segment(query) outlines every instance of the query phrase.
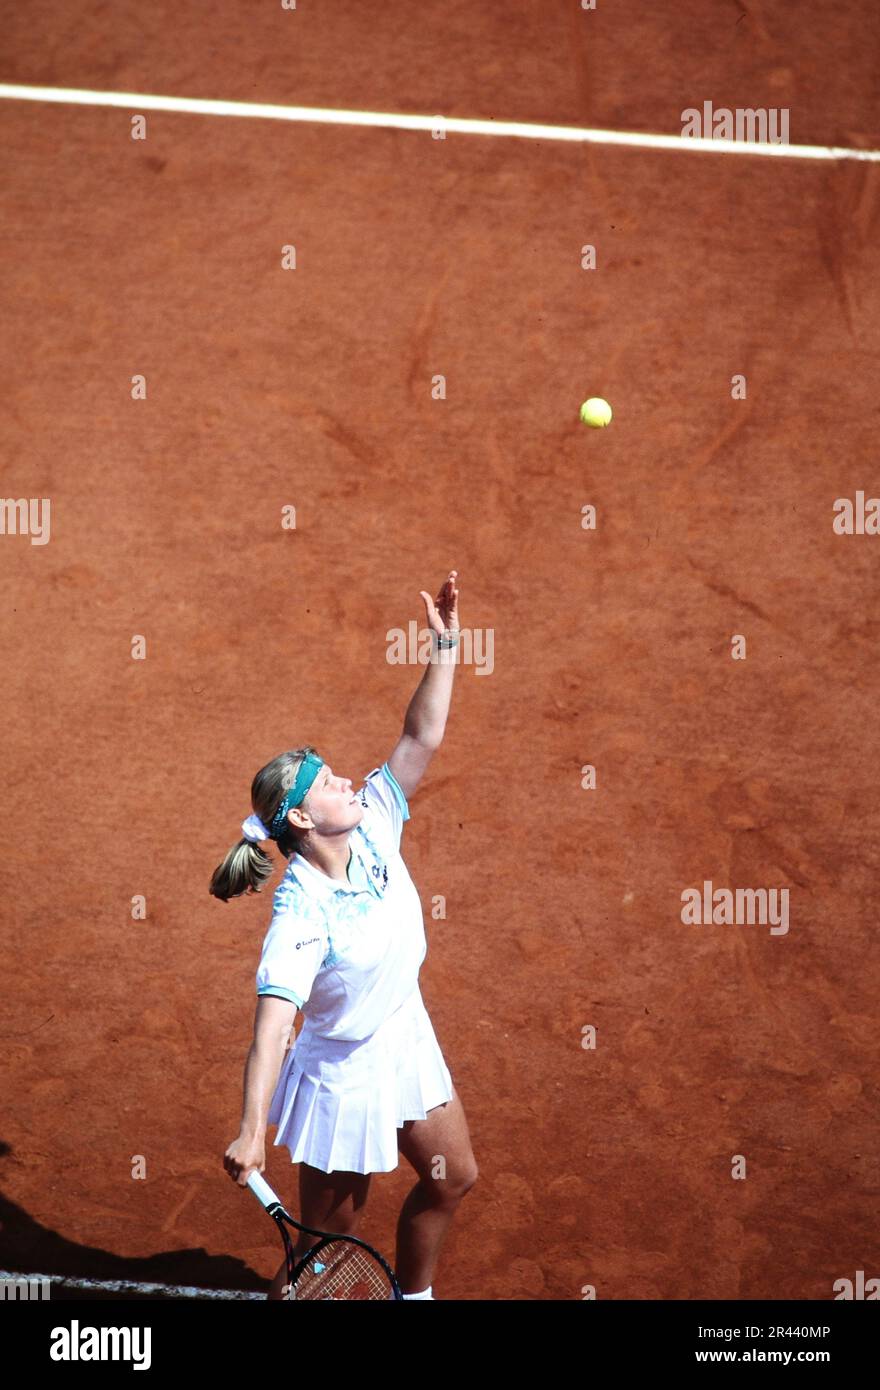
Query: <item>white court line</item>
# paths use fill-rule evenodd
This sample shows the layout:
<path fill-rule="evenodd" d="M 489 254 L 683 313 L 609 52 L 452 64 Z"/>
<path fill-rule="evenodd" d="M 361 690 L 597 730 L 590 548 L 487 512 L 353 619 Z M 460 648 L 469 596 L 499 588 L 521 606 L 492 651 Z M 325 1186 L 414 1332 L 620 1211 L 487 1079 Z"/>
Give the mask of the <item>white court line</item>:
<path fill-rule="evenodd" d="M 635 148 L 745 154 L 786 158 L 835 160 L 840 159 L 880 162 L 880 151 L 838 147 L 763 144 L 734 140 L 661 135 L 478 119 L 340 110 L 306 107 L 30 86 L 0 83 L 0 98 L 92 106 L 120 107 L 138 114 L 148 110 L 326 124 L 428 131 L 440 128 L 449 133 L 624 146 Z"/>
<path fill-rule="evenodd" d="M 157 1283 L 122 1280 L 100 1280 L 34 1273 L 23 1274 L 0 1270 L 0 1280 L 25 1281 L 49 1281 L 49 1302 L 54 1289 L 79 1290 L 85 1292 L 140 1294 L 146 1296 L 160 1295 L 168 1298 L 209 1300 L 266 1301 L 266 1294 L 248 1291 L 220 1290 L 190 1286 L 179 1286 Z M 42 1301 L 37 1290 L 33 1301 Z"/>

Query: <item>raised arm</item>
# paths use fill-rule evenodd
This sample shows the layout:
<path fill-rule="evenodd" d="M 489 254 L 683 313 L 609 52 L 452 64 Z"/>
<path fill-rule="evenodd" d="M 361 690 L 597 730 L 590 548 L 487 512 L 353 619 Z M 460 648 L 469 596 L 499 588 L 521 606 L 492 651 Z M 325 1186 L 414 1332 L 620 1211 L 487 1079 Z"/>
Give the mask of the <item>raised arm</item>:
<path fill-rule="evenodd" d="M 436 650 L 436 639 L 432 639 L 434 648 L 423 677 L 407 709 L 402 736 L 386 762 L 408 801 L 416 789 L 434 753 L 442 742 L 449 710 L 458 652 L 456 648 Z M 458 571 L 452 570 L 434 602 L 426 591 L 420 591 L 426 608 L 426 617 L 429 628 L 440 637 L 447 633 L 459 632 L 458 599 Z"/>

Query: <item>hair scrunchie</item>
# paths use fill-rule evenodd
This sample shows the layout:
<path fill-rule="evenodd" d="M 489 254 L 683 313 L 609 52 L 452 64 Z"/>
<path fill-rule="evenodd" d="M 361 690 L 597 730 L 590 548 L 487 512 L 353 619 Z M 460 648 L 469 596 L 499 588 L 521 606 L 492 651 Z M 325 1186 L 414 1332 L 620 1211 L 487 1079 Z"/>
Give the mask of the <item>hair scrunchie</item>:
<path fill-rule="evenodd" d="M 246 820 L 242 822 L 241 828 L 244 836 L 249 842 L 254 843 L 267 840 L 271 838 L 270 834 L 258 816 L 254 815 L 250 815 Z"/>

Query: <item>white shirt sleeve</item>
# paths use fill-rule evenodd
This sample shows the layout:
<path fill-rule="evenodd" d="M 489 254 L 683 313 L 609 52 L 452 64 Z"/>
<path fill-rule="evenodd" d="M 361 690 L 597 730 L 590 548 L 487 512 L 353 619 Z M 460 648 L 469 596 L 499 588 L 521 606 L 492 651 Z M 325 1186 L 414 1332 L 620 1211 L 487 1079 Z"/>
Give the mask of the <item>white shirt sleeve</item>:
<path fill-rule="evenodd" d="M 403 825 L 410 817 L 408 804 L 403 792 L 386 763 L 368 773 L 363 787 L 358 795 L 362 803 L 372 814 L 372 822 L 383 834 L 385 839 L 391 843 L 395 851 L 399 851 Z"/>
<path fill-rule="evenodd" d="M 282 913 L 273 920 L 264 940 L 261 957 L 256 976 L 257 995 L 277 995 L 294 1003 L 300 1009 L 308 1001 L 314 980 L 327 952 L 328 936 L 323 915 L 314 911 L 300 911 L 298 906 Z"/>

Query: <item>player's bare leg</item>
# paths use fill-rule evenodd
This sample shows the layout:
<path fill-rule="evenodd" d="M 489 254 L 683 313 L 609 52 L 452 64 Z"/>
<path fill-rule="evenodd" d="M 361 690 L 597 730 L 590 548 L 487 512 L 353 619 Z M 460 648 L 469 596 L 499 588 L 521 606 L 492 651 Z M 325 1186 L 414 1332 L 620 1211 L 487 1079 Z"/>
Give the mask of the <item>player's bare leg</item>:
<path fill-rule="evenodd" d="M 452 1100 L 430 1111 L 424 1120 L 408 1121 L 398 1132 L 399 1148 L 418 1174 L 420 1179 L 407 1196 L 400 1214 L 397 1231 L 396 1273 L 402 1293 L 421 1292 L 432 1285 L 439 1252 L 453 1218 L 463 1197 L 475 1183 L 478 1173 L 462 1103 L 454 1087 Z"/>
<path fill-rule="evenodd" d="M 304 1225 L 338 1234 L 356 1234 L 361 1215 L 367 1200 L 371 1175 L 340 1171 L 329 1174 L 302 1162 L 299 1173 L 300 1213 L 293 1213 Z M 287 1280 L 287 1263 L 283 1261 L 273 1280 L 268 1296 L 269 1301 L 284 1299 Z M 294 1246 L 295 1258 L 302 1258 L 317 1241 L 318 1237 L 299 1233 Z"/>

